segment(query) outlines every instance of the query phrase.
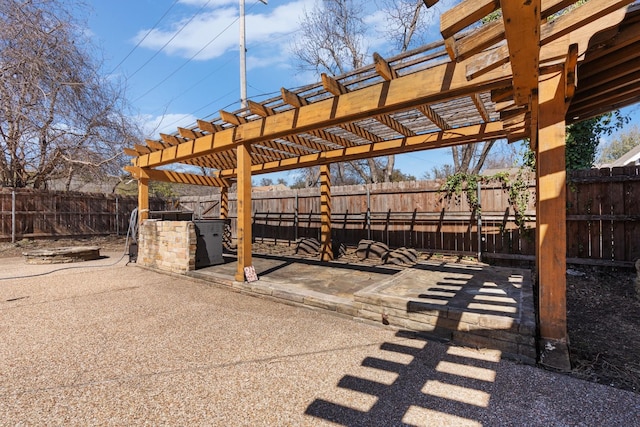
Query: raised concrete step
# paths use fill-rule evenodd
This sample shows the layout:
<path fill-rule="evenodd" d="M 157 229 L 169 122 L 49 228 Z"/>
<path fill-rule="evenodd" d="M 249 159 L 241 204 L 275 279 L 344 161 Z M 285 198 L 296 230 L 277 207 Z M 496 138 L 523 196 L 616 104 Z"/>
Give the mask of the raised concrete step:
<path fill-rule="evenodd" d="M 475 347 L 498 349 L 511 357 L 527 363 L 536 363 L 535 321 L 530 277 L 521 270 L 492 268 L 489 273 L 459 265 L 437 266 L 431 275 L 418 275 L 410 268 L 389 279 L 356 293 L 353 299 L 359 304 L 358 317 L 364 318 L 423 333 L 454 342 Z"/>

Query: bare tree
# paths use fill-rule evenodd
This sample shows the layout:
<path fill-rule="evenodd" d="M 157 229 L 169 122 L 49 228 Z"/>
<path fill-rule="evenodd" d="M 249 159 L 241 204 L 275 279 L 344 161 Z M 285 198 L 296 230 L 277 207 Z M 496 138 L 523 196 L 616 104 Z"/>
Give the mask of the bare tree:
<path fill-rule="evenodd" d="M 434 8 L 427 9 L 424 4 L 424 0 L 381 0 L 381 8 L 385 11 L 386 19 L 386 27 L 384 33 L 386 38 L 394 42 L 394 48 L 401 52 L 405 52 L 412 46 L 424 42 L 424 36 L 426 33 L 427 25 L 439 16 L 438 9 Z M 392 180 L 394 174 L 395 156 L 387 156 L 387 163 L 383 168 L 383 181 L 387 182 Z"/>
<path fill-rule="evenodd" d="M 316 3 L 311 11 L 305 11 L 301 20 L 304 31 L 302 36 L 295 41 L 293 47 L 293 52 L 303 70 L 313 71 L 319 75 L 324 72 L 333 75 L 338 75 L 363 66 L 367 55 L 366 37 L 366 27 L 363 20 L 364 12 L 364 3 L 357 0 L 322 0 Z"/>
<path fill-rule="evenodd" d="M 453 146 L 452 151 L 455 173 L 459 173 L 478 174 L 482 168 L 489 153 L 495 142 L 496 141 L 489 141 L 485 142 L 469 144 L 461 146 Z"/>
<path fill-rule="evenodd" d="M 99 77 L 99 67 L 86 49 L 90 46 L 71 12 L 70 2 L 63 0 L 0 0 L 0 146 L 2 150 L 0 157 L 0 186 L 44 188 L 50 179 L 63 177 L 70 181 L 72 176 L 81 172 L 89 173 L 95 178 L 98 173 L 112 173 L 116 175 L 122 165 L 119 156 L 123 147 L 138 139 L 138 131 L 125 114 L 126 107 L 121 89 L 113 81 Z"/>
<path fill-rule="evenodd" d="M 363 66 L 367 57 L 366 33 L 367 29 L 363 19 L 365 15 L 364 3 L 359 0 L 323 0 L 314 6 L 312 10 L 304 13 L 301 23 L 304 30 L 303 35 L 294 42 L 293 52 L 299 61 L 301 70 L 316 72 L 318 76 L 322 73 L 327 73 L 331 75 L 338 75 Z M 354 176 L 359 177 L 362 182 L 371 183 L 382 181 L 390 181 L 393 174 L 394 162 L 394 156 L 388 156 L 385 162 L 380 159 L 369 159 L 362 161 L 339 164 L 332 173 L 336 183 L 343 183 L 352 182 Z M 306 181 L 312 184 L 313 178 Z"/>
<path fill-rule="evenodd" d="M 428 24 L 439 18 L 440 12 L 438 5 L 427 10 L 423 0 L 381 0 L 387 17 L 386 34 L 388 39 L 393 40 L 396 48 L 403 52 L 416 44 L 424 42 Z M 454 172 L 477 174 L 483 166 L 494 144 L 494 140 L 487 142 L 452 147 L 453 168 Z"/>
<path fill-rule="evenodd" d="M 401 52 L 405 52 L 412 46 L 418 45 L 426 42 L 425 37 L 427 30 L 427 25 L 437 19 L 438 15 L 438 8 L 434 7 L 427 9 L 424 4 L 424 0 L 380 0 L 381 8 L 385 11 L 386 19 L 385 34 L 389 40 L 393 41 L 395 49 Z"/>

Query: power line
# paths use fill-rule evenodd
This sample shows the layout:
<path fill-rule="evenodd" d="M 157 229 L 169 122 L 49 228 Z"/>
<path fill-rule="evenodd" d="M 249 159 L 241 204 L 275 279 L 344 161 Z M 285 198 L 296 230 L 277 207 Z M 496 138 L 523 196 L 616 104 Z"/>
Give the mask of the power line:
<path fill-rule="evenodd" d="M 168 127 L 173 126 L 181 121 L 185 118 L 191 116 L 195 116 L 199 112 L 221 100 L 225 98 L 236 91 L 235 88 L 217 98 L 209 103 L 190 113 L 184 115 L 180 118 L 172 122 L 165 125 L 164 127 Z M 228 105 L 232 105 L 238 102 L 238 100 L 234 100 L 234 102 Z M 226 106 L 221 109 L 227 108 Z M 195 127 L 195 123 L 191 123 L 194 125 Z"/>
<path fill-rule="evenodd" d="M 195 58 L 208 47 L 234 24 L 240 19 L 238 18 L 232 22 L 191 57 L 161 81 L 153 87 L 137 98 L 133 101 L 136 102 L 146 96 L 169 79 Z M 232 58 L 230 59 L 186 89 L 169 101 L 171 103 L 183 96 L 204 81 L 219 71 L 231 62 Z M 190 113 L 184 115 L 179 119 L 164 126 L 168 127 L 180 122 L 183 119 L 189 116 L 193 116 L 231 94 L 235 89 Z M 283 38 L 300 31 L 300 29 L 281 34 L 268 42 L 271 43 L 275 40 Z M 278 91 L 257 94 L 252 97 L 258 97 L 276 94 Z M 254 47 L 268 44 L 264 41 L 252 44 Z M 221 109 L 225 109 L 240 101 L 236 100 Z M 257 5 L 257 1 L 249 8 L 249 12 Z M 249 85 L 252 89 L 260 90 L 254 86 Z M 215 112 L 205 117 L 214 116 Z"/>
<path fill-rule="evenodd" d="M 180 92 L 177 96 L 171 99 L 170 102 L 174 101 L 185 95 L 204 81 L 215 74 L 235 59 L 230 58 L 217 68 L 193 84 L 185 90 Z M 297 29 L 290 32 L 281 35 L 277 37 L 272 38 L 271 41 L 276 40 L 291 35 L 301 30 Z M 253 95 L 256 97 L 278 93 L 279 91 L 264 93 L 257 95 Z M 253 45 L 254 46 L 259 46 L 267 44 L 267 42 L 260 42 Z M 261 92 L 261 90 L 249 84 L 249 86 Z"/>
<path fill-rule="evenodd" d="M 180 92 L 180 93 L 169 101 L 170 103 L 180 98 L 189 92 L 211 76 L 215 74 L 234 60 L 233 58 L 229 58 L 229 59 L 217 68 L 208 74 L 203 77 L 195 83 L 185 90 Z"/>
<path fill-rule="evenodd" d="M 144 93 L 135 99 L 134 102 L 136 102 L 143 98 L 156 89 L 165 82 L 176 74 L 183 68 L 193 60 L 216 40 L 230 28 L 239 20 L 239 17 L 234 20 L 226 27 L 205 44 L 205 45 L 187 60 L 179 66 L 162 80 Z M 249 12 L 256 6 L 259 1 L 257 1 L 249 8 Z M 142 67 L 134 73 L 134 74 L 138 72 Z M 209 0 L 205 6 L 209 3 Z M 180 31 L 184 28 L 183 26 Z M 189 22 L 194 18 L 192 18 Z M 175 36 L 171 39 L 175 38 Z M 142 66 L 146 65 L 146 63 Z"/>
<path fill-rule="evenodd" d="M 239 20 L 237 19 L 233 21 L 219 33 L 192 56 L 186 61 L 179 66 L 162 80 L 133 101 L 136 102 L 147 95 L 161 85 L 178 72 L 188 64 L 218 38 L 234 24 Z"/>
<path fill-rule="evenodd" d="M 202 5 L 195 14 L 189 18 L 173 36 L 158 50 L 143 64 L 135 71 L 129 76 L 130 78 L 137 74 L 142 69 L 171 43 L 186 27 L 186 26 L 192 22 L 195 17 L 199 15 L 202 10 L 212 1 L 208 0 L 203 6 Z"/>
<path fill-rule="evenodd" d="M 109 74 L 113 74 L 129 57 L 141 44 L 149 35 L 152 31 L 156 29 L 159 24 L 167 15 L 178 2 L 180 0 L 175 0 L 160 18 L 153 26 L 143 37 L 128 53 L 113 69 Z"/>

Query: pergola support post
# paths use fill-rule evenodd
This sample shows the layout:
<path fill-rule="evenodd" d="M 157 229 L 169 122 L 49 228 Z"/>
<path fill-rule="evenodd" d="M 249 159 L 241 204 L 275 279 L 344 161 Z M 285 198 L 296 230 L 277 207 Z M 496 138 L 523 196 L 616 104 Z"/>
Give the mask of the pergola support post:
<path fill-rule="evenodd" d="M 326 262 L 333 260 L 333 256 L 331 230 L 331 191 L 330 168 L 329 164 L 320 165 L 321 203 L 321 230 L 320 253 L 321 261 Z"/>
<path fill-rule="evenodd" d="M 138 182 L 138 223 L 141 224 L 147 219 L 149 218 L 149 178 L 139 177 Z"/>
<path fill-rule="evenodd" d="M 228 193 L 228 187 L 220 187 L 220 216 L 219 214 L 220 219 L 228 219 L 229 210 Z"/>
<path fill-rule="evenodd" d="M 565 125 L 566 105 L 565 101 L 566 87 L 564 73 L 561 72 L 553 76 L 545 76 L 539 80 L 539 94 L 538 134 L 536 151 L 537 195 L 536 209 L 537 213 L 536 236 L 537 255 L 536 262 L 539 299 L 538 308 L 538 315 L 540 339 L 539 344 L 540 364 L 557 370 L 566 371 L 571 370 L 568 348 L 568 341 L 566 321 L 566 200 Z"/>
<path fill-rule="evenodd" d="M 237 254 L 237 270 L 235 276 L 236 281 L 245 281 L 245 273 L 244 268 L 252 265 L 252 206 L 251 191 L 252 187 L 251 178 L 251 148 L 249 144 L 239 144 L 237 150 L 237 213 L 238 217 L 237 222 L 238 243 Z"/>

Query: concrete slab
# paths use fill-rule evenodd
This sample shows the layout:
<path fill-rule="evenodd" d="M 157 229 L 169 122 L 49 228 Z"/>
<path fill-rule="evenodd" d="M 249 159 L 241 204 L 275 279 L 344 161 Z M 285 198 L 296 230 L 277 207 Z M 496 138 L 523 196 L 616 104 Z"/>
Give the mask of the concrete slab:
<path fill-rule="evenodd" d="M 191 276 L 210 281 L 248 293 L 279 300 L 289 304 L 301 304 L 396 328 L 406 329 L 442 339 L 476 347 L 499 349 L 508 357 L 530 364 L 536 363 L 535 318 L 530 271 L 522 269 L 497 267 L 481 264 L 422 261 L 412 267 L 403 267 L 339 260 L 326 263 L 303 257 L 262 254 L 254 254 L 253 261 L 259 280 L 248 285 L 233 282 L 237 264 L 235 258 L 227 256 L 225 264 L 205 268 L 187 273 Z"/>

